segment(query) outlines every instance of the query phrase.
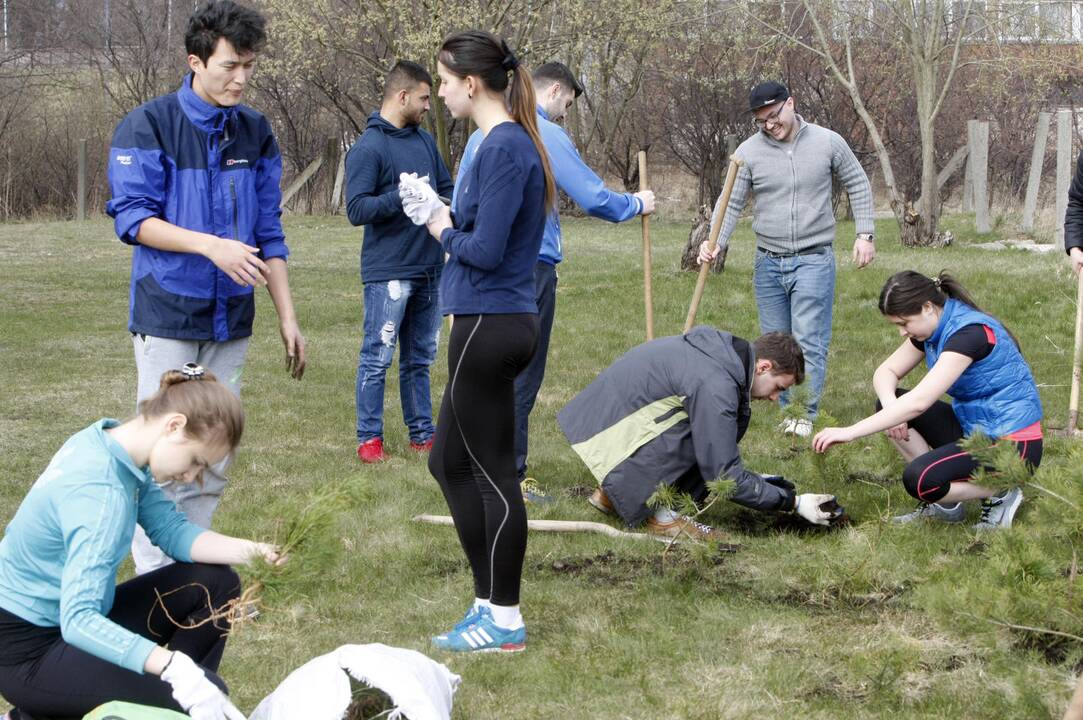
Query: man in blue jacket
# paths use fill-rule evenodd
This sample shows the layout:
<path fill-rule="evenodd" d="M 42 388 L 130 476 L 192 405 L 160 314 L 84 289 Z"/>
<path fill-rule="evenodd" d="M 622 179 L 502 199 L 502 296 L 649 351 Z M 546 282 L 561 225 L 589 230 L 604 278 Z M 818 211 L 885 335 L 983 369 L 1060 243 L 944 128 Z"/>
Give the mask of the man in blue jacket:
<path fill-rule="evenodd" d="M 347 213 L 351 224 L 364 226 L 360 276 L 364 286 L 363 338 L 359 356 L 356 385 L 358 457 L 367 464 L 386 460 L 383 445 L 383 411 L 385 380 L 397 343 L 400 347 L 399 369 L 402 412 L 413 450 L 424 453 L 432 447 L 433 428 L 429 371 L 435 359 L 441 318 L 438 291 L 444 252 L 425 227 L 414 225 L 403 211 L 398 189 L 400 172 L 426 176 L 439 195 L 450 195 L 453 183 L 431 135 L 418 126 L 429 107 L 432 77 L 420 64 L 399 60 L 387 74 L 381 109 L 370 116 L 366 129 L 348 152 L 345 163 L 347 178 Z"/>
<path fill-rule="evenodd" d="M 654 192 L 647 190 L 632 194 L 614 192 L 585 164 L 566 131 L 558 124 L 584 89 L 565 64 L 550 61 L 538 67 L 532 75 L 538 106 L 538 123 L 557 186 L 590 215 L 613 222 L 623 222 L 642 214 L 653 213 L 655 205 Z M 528 446 L 528 419 L 543 381 L 551 332 L 554 320 L 557 280 L 556 266 L 563 258 L 559 214 L 554 211 L 547 219 L 541 248 L 535 270 L 536 298 L 539 317 L 539 331 L 537 348 L 532 360 L 515 380 L 516 427 L 515 438 L 516 461 L 520 482 L 526 481 Z M 476 131 L 469 139 L 459 166 L 458 177 L 464 177 L 484 137 L 480 131 Z M 528 499 L 534 494 L 531 481 L 523 486 Z"/>
<path fill-rule="evenodd" d="M 238 395 L 254 314 L 254 286 L 266 286 L 277 311 L 288 371 L 299 380 L 305 368 L 305 341 L 298 327 L 289 286 L 286 260 L 288 252 L 280 219 L 281 160 L 277 143 L 266 118 L 240 102 L 265 39 L 265 20 L 259 13 L 228 0 L 209 0 L 192 13 L 185 38 L 190 73 L 176 92 L 156 98 L 130 112 L 115 129 L 108 167 L 112 196 L 106 207 L 121 241 L 134 246 L 131 277 L 129 329 L 133 337 L 138 378 L 137 402 L 156 392 L 162 372 L 192 362 L 210 369 Z M 226 482 L 228 459 L 204 472 L 202 483 L 163 488 L 193 523 L 208 528 Z M 132 546 L 137 572 L 143 573 L 172 562 L 138 530 Z"/>

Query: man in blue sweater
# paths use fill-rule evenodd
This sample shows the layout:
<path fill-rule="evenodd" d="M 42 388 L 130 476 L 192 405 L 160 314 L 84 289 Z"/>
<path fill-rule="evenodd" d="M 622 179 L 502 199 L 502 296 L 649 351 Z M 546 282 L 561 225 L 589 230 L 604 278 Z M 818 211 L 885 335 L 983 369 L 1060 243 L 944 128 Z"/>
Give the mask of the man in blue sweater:
<path fill-rule="evenodd" d="M 623 222 L 642 214 L 653 213 L 655 205 L 654 193 L 648 190 L 633 194 L 614 192 L 585 164 L 566 131 L 559 124 L 584 89 L 565 64 L 558 62 L 549 62 L 538 67 L 532 75 L 538 106 L 538 123 L 557 186 L 590 215 L 613 222 Z M 515 442 L 516 461 L 520 482 L 526 481 L 528 446 L 528 419 L 543 381 L 551 332 L 554 320 L 557 280 L 556 266 L 563 258 L 559 215 L 555 211 L 547 217 L 541 248 L 535 269 L 536 299 L 539 317 L 539 331 L 537 348 L 532 360 L 515 380 L 515 411 L 516 419 Z M 464 178 L 484 137 L 478 130 L 470 137 L 459 166 L 458 177 Z M 523 485 L 528 500 L 534 493 L 532 480 Z M 454 197 L 458 201 L 458 186 Z"/>
<path fill-rule="evenodd" d="M 423 226 L 415 226 L 403 211 L 398 189 L 400 172 L 427 176 L 438 194 L 446 196 L 452 192 L 452 180 L 431 135 L 418 126 L 429 107 L 432 78 L 422 66 L 408 61 L 398 61 L 387 75 L 381 109 L 370 116 L 366 129 L 350 149 L 345 162 L 347 177 L 347 215 L 353 226 L 364 225 L 360 275 L 364 286 L 364 320 L 356 383 L 358 457 L 367 464 L 386 460 L 383 445 L 383 410 L 385 379 L 397 344 L 401 345 L 399 364 L 402 411 L 413 451 L 426 452 L 431 448 L 433 431 L 429 369 L 435 358 L 441 319 L 438 291 L 444 251 Z"/>

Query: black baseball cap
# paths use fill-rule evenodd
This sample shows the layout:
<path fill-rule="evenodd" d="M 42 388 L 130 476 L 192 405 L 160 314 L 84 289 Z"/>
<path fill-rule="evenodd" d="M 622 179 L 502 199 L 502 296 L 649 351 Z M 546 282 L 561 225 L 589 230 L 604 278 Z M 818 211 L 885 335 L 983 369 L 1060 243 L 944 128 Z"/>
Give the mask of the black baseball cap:
<path fill-rule="evenodd" d="M 759 84 L 751 90 L 749 99 L 750 107 L 749 111 L 753 112 L 763 107 L 775 104 L 787 100 L 790 96 L 789 92 L 785 86 L 778 82 L 770 81 Z"/>

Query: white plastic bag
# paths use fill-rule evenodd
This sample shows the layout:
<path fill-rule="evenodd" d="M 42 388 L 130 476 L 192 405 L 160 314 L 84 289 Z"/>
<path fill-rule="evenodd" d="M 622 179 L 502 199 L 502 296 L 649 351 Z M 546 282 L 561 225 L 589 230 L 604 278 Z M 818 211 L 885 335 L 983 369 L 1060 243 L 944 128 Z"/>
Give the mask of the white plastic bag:
<path fill-rule="evenodd" d="M 269 695 L 262 700 L 249 720 L 341 720 L 351 701 L 350 676 L 386 693 L 397 707 L 389 716 L 389 720 L 405 717 L 411 720 L 450 720 L 453 695 L 462 679 L 444 666 L 415 651 L 375 643 L 363 645 L 344 645 L 332 652 L 313 659 L 294 671 Z"/>

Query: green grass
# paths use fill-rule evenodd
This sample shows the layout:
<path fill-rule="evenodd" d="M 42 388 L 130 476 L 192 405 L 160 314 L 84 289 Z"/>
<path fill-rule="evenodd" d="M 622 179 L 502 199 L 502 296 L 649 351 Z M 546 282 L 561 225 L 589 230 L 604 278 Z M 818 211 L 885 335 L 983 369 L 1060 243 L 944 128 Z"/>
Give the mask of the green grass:
<path fill-rule="evenodd" d="M 1083 523 L 1078 510 L 1031 488 L 1015 529 L 979 540 L 965 527 L 892 527 L 885 517 L 912 505 L 898 479 L 902 468 L 883 437 L 867 438 L 820 458 L 773 431 L 780 410 L 759 402 L 742 449 L 749 467 L 794 478 L 802 489 L 835 492 L 855 520 L 850 528 L 824 533 L 726 504 L 707 519 L 729 530 L 735 554 L 677 551 L 661 559 L 662 545 L 581 535 L 531 535 L 524 574 L 523 607 L 530 634 L 529 650 L 517 656 L 438 657 L 465 679 L 456 699 L 455 718 L 991 718 L 1059 718 L 1071 692 L 1083 650 L 1072 640 L 994 625 L 993 620 L 1083 635 L 1073 556 Z M 360 234 L 340 218 L 290 217 L 292 289 L 309 346 L 309 368 L 300 384 L 287 377 L 270 301 L 262 293 L 243 391 L 249 424 L 215 527 L 228 533 L 271 538 L 283 530 L 283 515 L 321 486 L 341 483 L 349 489 L 306 573 L 300 573 L 259 620 L 231 639 L 222 671 L 240 708 L 249 710 L 294 667 L 343 643 L 380 642 L 427 651 L 427 638 L 457 620 L 472 596 L 468 570 L 452 529 L 410 523 L 418 512 L 446 514 L 446 506 L 422 459 L 408 452 L 394 371 L 388 377 L 385 440 L 393 460 L 379 467 L 361 467 L 354 456 L 354 378 L 361 323 Z M 30 485 L 66 437 L 101 417 L 132 413 L 136 373 L 126 326 L 129 249 L 115 240 L 108 222 L 0 225 L 0 523 L 6 523 Z M 953 270 L 980 301 L 1017 333 L 1040 384 L 1047 425 L 1065 425 L 1072 348 L 1074 286 L 1059 256 L 973 250 L 964 218 L 945 219 L 961 240 L 940 251 L 900 249 L 891 220 L 879 223 L 875 265 L 859 271 L 848 262 L 849 240 L 842 241 L 825 411 L 845 424 L 860 418 L 872 405 L 870 374 L 900 339 L 875 310 L 879 287 L 897 269 Z M 594 483 L 556 428 L 556 412 L 616 356 L 644 339 L 639 225 L 568 219 L 548 377 L 532 418 L 531 472 L 558 500 L 530 513 L 537 518 L 600 519 L 574 490 Z M 727 272 L 711 279 L 698 319 L 752 339 L 759 333 L 751 286 L 752 241 L 746 224 L 733 242 Z M 687 229 L 677 223 L 653 223 L 656 334 L 679 332 L 696 278 L 676 270 Z M 1064 440 L 1048 439 L 1040 484 L 1083 507 L 1083 455 Z M 444 344 L 432 380 L 437 402 L 446 378 Z M 852 226 L 842 225 L 838 237 L 852 238 Z"/>

